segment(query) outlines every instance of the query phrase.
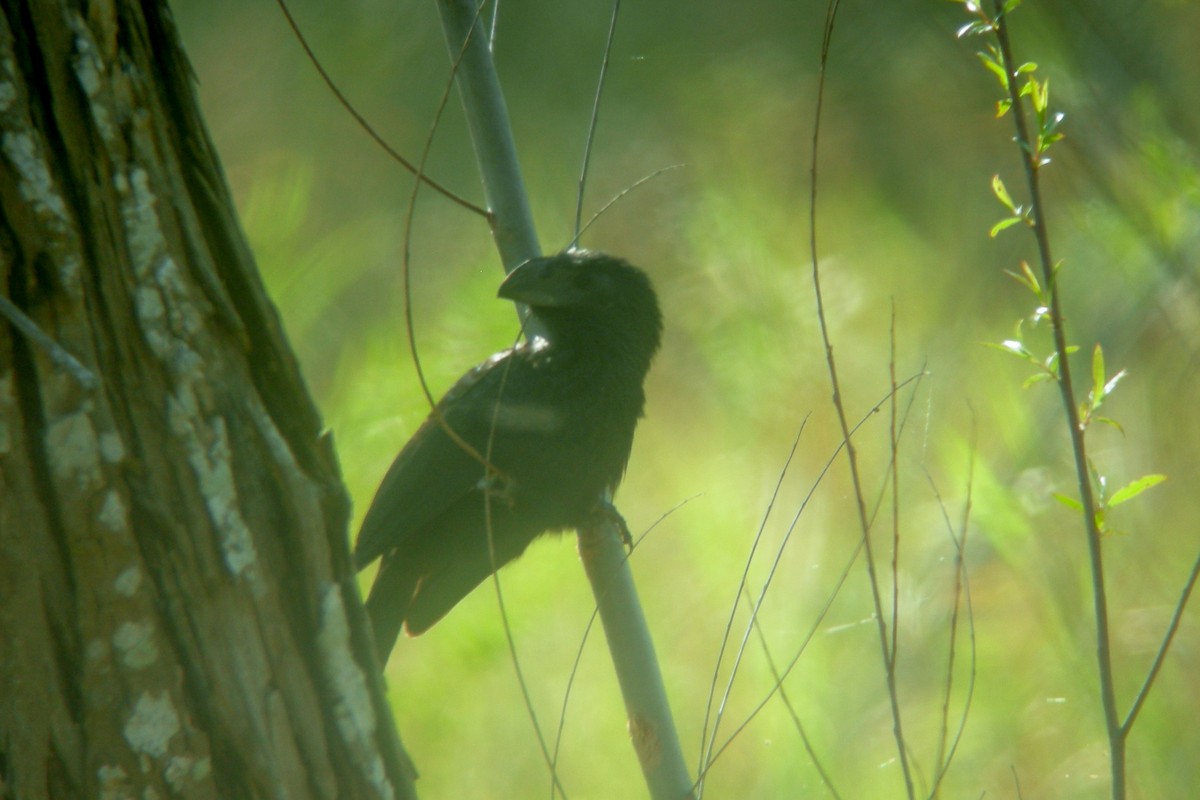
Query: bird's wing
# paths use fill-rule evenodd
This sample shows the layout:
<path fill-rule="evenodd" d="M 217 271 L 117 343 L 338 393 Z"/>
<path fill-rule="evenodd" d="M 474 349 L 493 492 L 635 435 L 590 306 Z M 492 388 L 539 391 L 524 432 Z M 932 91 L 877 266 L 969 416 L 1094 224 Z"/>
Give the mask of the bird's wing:
<path fill-rule="evenodd" d="M 405 445 L 387 472 L 364 519 L 354 554 L 356 565 L 362 567 L 394 548 L 403 548 L 413 534 L 417 535 L 434 520 L 479 486 L 486 472 L 480 457 L 486 449 L 493 408 L 500 395 L 503 372 L 514 351 L 510 350 L 496 354 L 463 376 L 438 403 L 438 413 L 432 413 Z M 447 433 L 446 426 L 476 450 L 478 455 L 466 450 Z"/>

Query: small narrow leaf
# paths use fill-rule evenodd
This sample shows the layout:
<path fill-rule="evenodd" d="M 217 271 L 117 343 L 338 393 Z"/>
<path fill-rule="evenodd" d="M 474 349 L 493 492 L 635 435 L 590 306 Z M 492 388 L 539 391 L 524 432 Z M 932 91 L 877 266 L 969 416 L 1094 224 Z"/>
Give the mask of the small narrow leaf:
<path fill-rule="evenodd" d="M 1040 299 L 1042 295 L 1041 287 L 1036 277 L 1025 260 L 1021 260 L 1020 265 L 1020 273 L 1005 269 L 1005 273 L 1026 287 Z"/>
<path fill-rule="evenodd" d="M 1002 348 L 1018 354 L 1029 359 L 1032 355 L 1023 344 L 1022 342 L 1014 340 L 1004 340 L 1001 344 Z"/>
<path fill-rule="evenodd" d="M 984 346 L 1017 356 L 1023 360 L 1037 364 L 1037 360 L 1024 346 L 1021 342 L 1012 340 L 1007 340 L 1001 343 L 987 342 L 980 343 Z"/>
<path fill-rule="evenodd" d="M 1007 77 L 1004 69 L 994 56 L 981 52 L 977 54 L 984 66 L 997 77 L 1002 87 L 1007 87 Z"/>
<path fill-rule="evenodd" d="M 1149 474 L 1129 483 L 1116 491 L 1108 502 L 1110 509 L 1135 497 L 1150 488 L 1166 480 L 1167 476 L 1163 474 Z"/>
<path fill-rule="evenodd" d="M 1083 511 L 1083 507 L 1079 501 L 1073 497 L 1055 491 L 1052 496 L 1061 503 L 1071 509 L 1082 512 Z"/>
<path fill-rule="evenodd" d="M 1004 270 L 1004 273 L 1012 278 L 1027 288 L 1036 293 L 1037 289 L 1036 285 L 1030 283 L 1025 276 L 1011 270 Z"/>
<path fill-rule="evenodd" d="M 1026 260 L 1022 260 L 1020 263 L 1022 273 L 1026 278 L 1039 296 L 1042 294 L 1040 285 L 1036 276 Z"/>
<path fill-rule="evenodd" d="M 1105 369 L 1104 358 L 1101 345 L 1097 343 L 1094 348 L 1093 352 L 1092 367 L 1092 380 L 1093 384 L 1091 392 L 1092 396 L 1091 400 L 1093 408 L 1098 407 L 1104 398 L 1105 374 Z"/>
<path fill-rule="evenodd" d="M 977 20 L 964 25 L 957 30 L 956 35 L 959 38 L 965 38 L 969 36 L 991 32 L 995 27 L 989 22 Z"/>
<path fill-rule="evenodd" d="M 999 174 L 992 176 L 991 186 L 994 194 L 1001 203 L 1016 214 L 1016 208 Z"/>
<path fill-rule="evenodd" d="M 989 229 L 989 237 L 994 238 L 1001 232 L 1006 229 L 1021 222 L 1022 218 L 1018 216 L 1011 216 L 1000 220 Z"/>
<path fill-rule="evenodd" d="M 1107 477 L 1099 472 L 1093 462 L 1089 458 L 1088 463 L 1089 469 L 1092 475 L 1100 505 L 1105 507 L 1107 494 Z"/>

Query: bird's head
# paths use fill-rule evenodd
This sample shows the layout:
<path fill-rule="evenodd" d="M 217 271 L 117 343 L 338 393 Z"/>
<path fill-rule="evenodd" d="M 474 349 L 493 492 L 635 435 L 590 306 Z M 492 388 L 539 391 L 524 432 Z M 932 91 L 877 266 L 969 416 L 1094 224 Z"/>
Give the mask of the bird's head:
<path fill-rule="evenodd" d="M 661 334 L 661 317 L 655 293 L 646 274 L 624 260 L 600 253 L 583 250 L 569 250 L 554 255 L 530 259 L 513 270 L 499 286 L 498 297 L 529 305 L 534 315 L 546 326 L 551 343 L 601 344 L 619 339 L 643 353 L 646 365 L 658 346 Z"/>

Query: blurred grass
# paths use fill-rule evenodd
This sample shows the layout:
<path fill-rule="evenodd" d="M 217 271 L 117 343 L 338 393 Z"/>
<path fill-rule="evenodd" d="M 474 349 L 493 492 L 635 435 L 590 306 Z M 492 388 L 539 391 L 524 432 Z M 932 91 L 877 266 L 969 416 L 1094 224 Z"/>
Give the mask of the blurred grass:
<path fill-rule="evenodd" d="M 994 82 L 953 32 L 963 21 L 953 3 L 844 4 L 829 69 L 820 169 L 822 274 L 850 416 L 863 414 L 888 391 L 889 316 L 895 304 L 899 376 L 926 368 L 901 449 L 900 683 L 913 755 L 929 782 L 946 653 L 954 551 L 928 480 L 935 483 L 957 525 L 974 459 L 973 510 L 967 550 L 979 659 L 975 701 L 944 797 L 1015 797 L 1014 770 L 1026 798 L 1103 798 L 1107 779 L 1081 526 L 1049 493 L 1071 492 L 1072 470 L 1056 397 L 1047 385 L 1023 391 L 1024 367 L 978 343 L 1008 338 L 1031 301 L 1003 272 L 1032 251 L 1019 232 L 986 238 L 1001 211 L 986 187 L 995 172 L 1015 186 L 1019 171 L 1008 122 L 993 120 Z M 670 2 L 625 6 L 600 125 L 588 210 L 656 168 L 686 163 L 625 197 L 586 235 L 584 245 L 620 253 L 651 271 L 666 309 L 667 341 L 648 382 L 649 405 L 619 502 L 635 533 L 690 496 L 640 547 L 633 561 L 689 757 L 694 759 L 717 647 L 744 561 L 795 432 L 812 415 L 762 547 L 770 554 L 838 439 L 813 309 L 807 238 L 809 151 L 822 4 L 774 1 L 747 7 Z M 1113 368 L 1131 369 L 1106 411 L 1125 427 L 1090 434 L 1097 461 L 1117 485 L 1152 470 L 1172 479 L 1113 514 L 1121 535 L 1106 540 L 1123 709 L 1150 660 L 1200 536 L 1196 532 L 1200 213 L 1200 51 L 1192 41 L 1200 11 L 1185 3 L 1025 3 L 1014 18 L 1018 57 L 1037 61 L 1068 121 L 1046 186 L 1071 335 L 1085 353 L 1098 340 Z M 175 5 L 208 119 L 261 267 L 338 447 L 359 515 L 388 463 L 426 413 L 404 342 L 400 272 L 403 218 L 412 179 L 369 142 L 323 88 L 273 4 L 186 0 Z M 402 733 L 421 770 L 424 796 L 525 797 L 548 793 L 549 782 L 515 686 L 490 587 L 483 587 L 425 637 L 400 643 L 388 672 Z M 609 10 L 599 5 L 503 4 L 496 52 L 545 249 L 569 241 L 579 157 Z M 861 560 L 785 686 L 843 797 L 898 797 L 902 790 Z M 360 109 L 402 153 L 418 154 L 448 69 L 432 3 L 290 4 L 323 62 Z M 428 191 L 419 198 L 411 260 L 418 343 L 433 393 L 517 334 L 512 309 L 492 299 L 500 273 L 485 224 Z M 543 727 L 552 731 L 571 663 L 592 604 L 569 537 L 541 542 L 502 575 L 509 612 Z M 792 658 L 858 541 L 844 462 L 836 464 L 799 521 L 761 616 L 776 661 Z M 1131 740 L 1131 797 L 1187 797 L 1194 791 L 1200 624 L 1193 609 Z M 588 645 L 569 711 L 560 771 L 572 798 L 628 796 L 639 779 L 599 632 Z M 709 776 L 712 797 L 825 796 L 788 717 L 776 700 L 740 735 Z M 454 102 L 431 154 L 430 173 L 475 200 L 480 190 Z M 720 729 L 727 736 L 772 683 L 753 646 Z M 870 420 L 858 439 L 871 493 L 882 487 L 888 458 L 886 412 Z M 760 556 L 749 572 L 755 593 L 770 563 Z M 967 669 L 960 661 L 954 703 L 960 709 Z M 882 558 L 891 534 L 880 521 Z"/>

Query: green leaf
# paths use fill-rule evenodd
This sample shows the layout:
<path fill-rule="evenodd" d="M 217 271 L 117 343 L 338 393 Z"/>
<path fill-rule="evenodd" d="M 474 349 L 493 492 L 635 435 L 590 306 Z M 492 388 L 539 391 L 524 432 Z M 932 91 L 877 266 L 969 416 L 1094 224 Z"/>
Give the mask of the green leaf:
<path fill-rule="evenodd" d="M 1003 67 L 996 56 L 991 53 L 978 52 L 977 55 L 985 67 L 996 76 L 1000 83 L 1001 87 L 1007 89 L 1007 76 Z"/>
<path fill-rule="evenodd" d="M 1016 72 L 1017 75 L 1035 72 L 1037 68 L 1036 62 L 1026 62 L 1017 67 Z"/>
<path fill-rule="evenodd" d="M 1036 276 L 1031 269 L 1027 261 L 1021 259 L 1020 264 L 1020 273 L 1005 269 L 1005 273 L 1026 287 L 1040 299 L 1042 296 L 1042 292 L 1040 284 Z"/>
<path fill-rule="evenodd" d="M 1039 372 L 1030 376 L 1023 382 L 1022 387 L 1023 389 L 1027 389 L 1036 384 L 1041 382 L 1057 380 L 1056 376 L 1050 372 Z"/>
<path fill-rule="evenodd" d="M 1028 84 L 1030 88 L 1031 102 L 1040 119 L 1048 107 L 1049 97 L 1049 77 L 1040 84 L 1035 79 L 1031 77 Z"/>
<path fill-rule="evenodd" d="M 1016 213 L 1016 208 L 999 174 L 992 176 L 991 186 L 994 194 L 1003 205 L 1015 213 Z"/>
<path fill-rule="evenodd" d="M 1006 340 L 1000 343 L 988 342 L 981 342 L 984 346 L 1014 355 L 1024 360 L 1037 364 L 1037 360 L 1030 351 L 1029 352 L 1021 342 L 1014 340 Z"/>
<path fill-rule="evenodd" d="M 1102 507 L 1106 506 L 1107 488 L 1107 477 L 1099 472 L 1093 461 L 1089 458 L 1087 462 L 1090 474 L 1091 474 L 1098 498 L 1098 504 Z"/>
<path fill-rule="evenodd" d="M 1076 511 L 1083 512 L 1083 505 L 1076 499 L 1062 493 L 1056 492 L 1052 496 L 1061 503 L 1071 509 Z"/>
<path fill-rule="evenodd" d="M 1012 278 L 1025 287 L 1036 293 L 1037 289 L 1036 285 L 1029 282 L 1024 275 L 1018 273 L 1011 270 L 1004 270 L 1004 273 Z"/>
<path fill-rule="evenodd" d="M 1001 232 L 1006 229 L 1023 221 L 1023 218 L 1019 216 L 1011 216 L 1000 220 L 989 229 L 989 237 L 994 238 Z"/>
<path fill-rule="evenodd" d="M 1092 377 L 1093 385 L 1091 393 L 1092 397 L 1091 399 L 1093 408 L 1098 407 L 1104 398 L 1105 372 L 1104 358 L 1101 345 L 1097 343 L 1094 348 L 1092 363 Z"/>
<path fill-rule="evenodd" d="M 1108 425 L 1114 428 L 1123 435 L 1125 434 L 1123 427 L 1116 420 L 1106 417 L 1097 416 L 1092 418 L 1094 421 Z"/>
<path fill-rule="evenodd" d="M 1033 287 L 1038 295 L 1041 296 L 1042 292 L 1040 285 L 1036 276 L 1025 259 L 1020 262 L 1022 273 Z"/>
<path fill-rule="evenodd" d="M 989 33 L 995 29 L 994 25 L 989 21 L 983 20 L 976 20 L 964 25 L 957 30 L 956 35 L 959 38 L 965 38 L 969 36 L 979 35 Z"/>
<path fill-rule="evenodd" d="M 1166 480 L 1167 476 L 1163 474 L 1149 474 L 1127 484 L 1116 491 L 1108 502 L 1108 507 L 1114 507 L 1135 497 L 1150 488 Z"/>

